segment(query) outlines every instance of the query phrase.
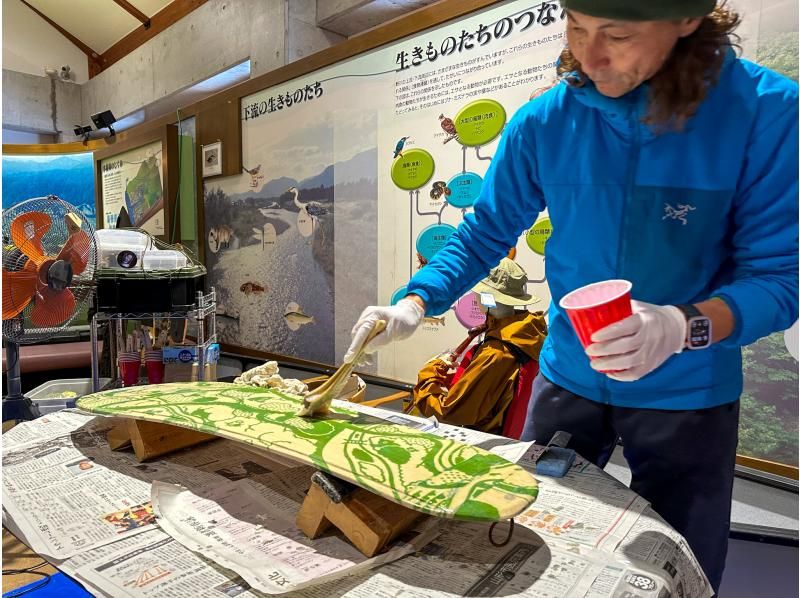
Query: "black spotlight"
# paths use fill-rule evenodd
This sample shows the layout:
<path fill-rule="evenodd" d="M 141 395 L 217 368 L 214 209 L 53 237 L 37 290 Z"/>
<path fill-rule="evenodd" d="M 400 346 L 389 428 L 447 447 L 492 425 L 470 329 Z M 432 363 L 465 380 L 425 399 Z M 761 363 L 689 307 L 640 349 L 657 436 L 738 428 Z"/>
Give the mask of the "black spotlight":
<path fill-rule="evenodd" d="M 76 137 L 79 137 L 85 142 L 89 140 L 92 129 L 91 125 L 82 126 L 84 125 L 75 125 L 73 130 Z"/>
<path fill-rule="evenodd" d="M 110 136 L 115 136 L 115 132 L 112 126 L 116 121 L 116 119 L 110 110 L 108 110 L 92 115 L 91 119 L 97 129 L 109 128 Z"/>

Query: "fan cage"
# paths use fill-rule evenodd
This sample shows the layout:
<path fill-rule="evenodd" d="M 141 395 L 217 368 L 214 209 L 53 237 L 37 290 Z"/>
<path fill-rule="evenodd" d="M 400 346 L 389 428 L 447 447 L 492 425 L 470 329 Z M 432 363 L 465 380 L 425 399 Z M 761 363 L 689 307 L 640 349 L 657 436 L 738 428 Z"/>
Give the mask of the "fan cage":
<path fill-rule="evenodd" d="M 46 214 L 50 219 L 49 228 L 42 226 L 42 230 L 47 229 L 41 238 L 42 251 L 46 256 L 55 258 L 71 235 L 65 218 L 69 215 L 79 220 L 81 230 L 88 234 L 87 261 L 85 269 L 79 274 L 74 274 L 67 288 L 75 297 L 75 308 L 59 316 L 65 318 L 56 326 L 36 326 L 30 317 L 37 300 L 43 300 L 42 295 L 37 292 L 25 308 L 15 317 L 2 320 L 2 334 L 6 340 L 19 344 L 32 344 L 48 340 L 68 327 L 75 317 L 87 307 L 92 296 L 97 256 L 97 250 L 93 227 L 82 212 L 69 203 L 54 195 L 24 200 L 3 212 L 2 227 L 3 252 L 2 257 L 2 267 L 5 272 L 15 272 L 23 269 L 28 259 L 25 254 L 26 247 L 29 243 L 22 243 L 23 247 L 17 247 L 12 240 L 11 224 L 17 217 L 36 212 Z M 26 236 L 31 237 L 35 231 L 26 229 Z M 4 302 L 10 299 L 4 293 Z"/>

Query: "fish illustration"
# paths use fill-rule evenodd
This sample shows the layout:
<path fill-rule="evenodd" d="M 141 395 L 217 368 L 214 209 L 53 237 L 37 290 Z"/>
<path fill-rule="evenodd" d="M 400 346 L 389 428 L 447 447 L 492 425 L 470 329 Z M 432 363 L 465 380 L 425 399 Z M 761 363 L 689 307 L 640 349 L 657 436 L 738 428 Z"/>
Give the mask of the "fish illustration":
<path fill-rule="evenodd" d="M 445 316 L 436 317 L 428 316 L 423 318 L 423 322 L 431 325 L 444 326 L 445 324 Z"/>
<path fill-rule="evenodd" d="M 249 281 L 244 283 L 240 286 L 240 291 L 248 296 L 251 294 L 261 294 L 265 292 L 265 287 L 258 284 L 254 282 Z"/>
<path fill-rule="evenodd" d="M 428 261 L 427 259 L 422 256 L 418 251 L 416 254 L 417 255 L 418 265 L 418 269 L 420 269 L 426 265 L 427 265 Z"/>
<path fill-rule="evenodd" d="M 286 323 L 290 330 L 294 331 L 298 330 L 301 326 L 315 323 L 314 317 L 306 314 L 298 304 L 294 302 L 290 302 L 287 306 L 283 316 Z"/>

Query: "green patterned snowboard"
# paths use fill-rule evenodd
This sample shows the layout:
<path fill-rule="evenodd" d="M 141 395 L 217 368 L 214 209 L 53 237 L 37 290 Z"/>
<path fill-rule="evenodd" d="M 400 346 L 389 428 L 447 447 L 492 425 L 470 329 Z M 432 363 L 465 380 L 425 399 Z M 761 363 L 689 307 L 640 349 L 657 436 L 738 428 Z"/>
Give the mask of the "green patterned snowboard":
<path fill-rule="evenodd" d="M 512 518 L 533 502 L 537 495 L 537 481 L 524 469 L 480 448 L 394 424 L 347 409 L 333 408 L 324 416 L 305 418 L 296 416 L 303 400 L 275 390 L 214 382 L 164 384 L 118 389 L 88 395 L 78 400 L 77 407 L 91 413 L 132 418 L 175 425 L 243 442 L 316 467 L 405 506 L 439 517 L 479 521 L 494 521 Z"/>

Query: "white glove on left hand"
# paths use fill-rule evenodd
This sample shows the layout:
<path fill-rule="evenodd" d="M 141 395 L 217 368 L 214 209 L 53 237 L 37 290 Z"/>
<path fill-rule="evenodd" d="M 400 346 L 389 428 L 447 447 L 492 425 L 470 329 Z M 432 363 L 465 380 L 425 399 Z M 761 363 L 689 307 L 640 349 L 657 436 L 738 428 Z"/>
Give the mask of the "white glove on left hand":
<path fill-rule="evenodd" d="M 633 315 L 621 321 L 610 325 L 592 334 L 592 344 L 585 349 L 586 354 L 592 358 L 591 367 L 596 370 L 606 372 L 607 377 L 620 381 L 634 381 L 643 377 L 661 365 L 673 354 L 683 351 L 685 344 L 687 323 L 684 315 L 676 306 L 660 306 L 632 300 Z"/>

